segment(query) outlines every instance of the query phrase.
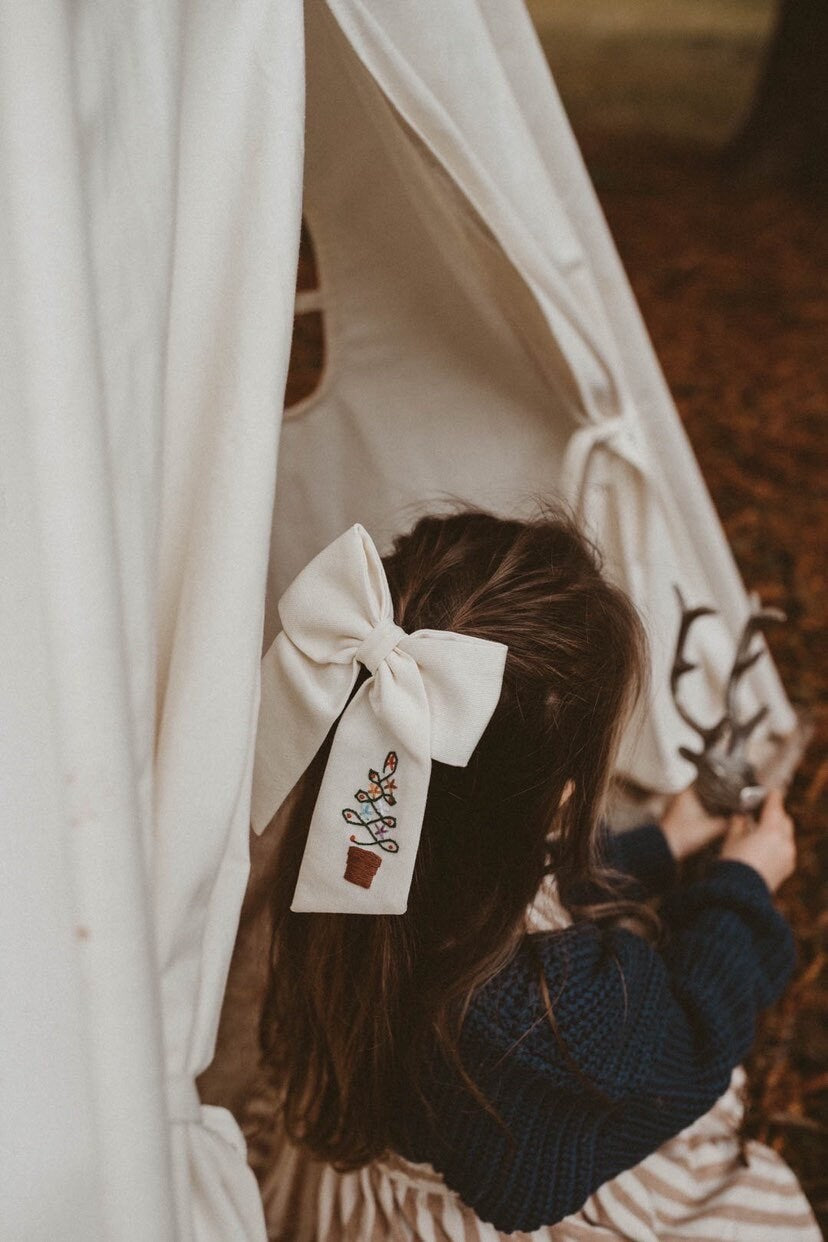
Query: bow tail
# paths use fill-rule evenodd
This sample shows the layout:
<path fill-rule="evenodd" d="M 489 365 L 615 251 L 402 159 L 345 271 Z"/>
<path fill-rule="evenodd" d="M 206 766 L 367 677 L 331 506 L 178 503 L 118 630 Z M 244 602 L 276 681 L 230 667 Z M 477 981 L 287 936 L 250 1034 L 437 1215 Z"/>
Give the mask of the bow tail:
<path fill-rule="evenodd" d="M 405 912 L 415 864 L 431 769 L 429 704 L 416 663 L 408 657 L 394 654 L 354 696 L 337 728 L 314 812 L 291 906 L 292 911 L 379 914 L 401 914 Z"/>
<path fill-rule="evenodd" d="M 357 670 L 353 663 L 321 665 L 307 657 L 282 631 L 271 645 L 261 662 L 261 696 L 256 738 L 251 797 L 251 827 L 260 835 L 309 765 L 345 704 L 355 681 Z"/>

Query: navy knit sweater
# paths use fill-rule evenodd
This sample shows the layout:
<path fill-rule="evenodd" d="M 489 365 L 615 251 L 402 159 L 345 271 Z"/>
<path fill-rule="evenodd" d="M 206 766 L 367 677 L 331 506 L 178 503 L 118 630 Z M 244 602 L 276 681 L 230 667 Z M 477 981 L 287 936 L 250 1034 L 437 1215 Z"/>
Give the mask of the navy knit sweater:
<path fill-rule="evenodd" d="M 793 937 L 757 870 L 735 860 L 716 861 L 707 877 L 690 885 L 676 886 L 674 860 L 659 826 L 651 823 L 612 839 L 609 862 L 635 879 L 635 896 L 665 893 L 662 915 L 671 935 L 661 952 L 638 935 L 620 928 L 603 930 L 586 921 L 560 931 L 528 934 L 512 962 L 477 992 L 461 1032 L 461 1056 L 465 1067 L 495 1105 L 515 1140 L 513 1155 L 501 1127 L 463 1090 L 456 1072 L 442 1061 L 431 1068 L 424 1084 L 434 1116 L 413 1100 L 406 1110 L 397 1149 L 410 1160 L 430 1162 L 478 1215 L 505 1233 L 553 1224 L 580 1208 L 597 1187 L 637 1163 L 709 1109 L 728 1086 L 731 1072 L 752 1046 L 757 1012 L 780 996 L 794 965 Z M 548 1022 L 538 984 L 539 967 L 546 978 L 563 1050 Z"/>

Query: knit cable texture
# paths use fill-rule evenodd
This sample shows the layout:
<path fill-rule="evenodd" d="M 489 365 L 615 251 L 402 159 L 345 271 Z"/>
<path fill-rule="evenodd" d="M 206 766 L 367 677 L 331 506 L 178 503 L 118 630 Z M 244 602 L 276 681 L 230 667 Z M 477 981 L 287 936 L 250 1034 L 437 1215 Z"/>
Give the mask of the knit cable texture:
<path fill-rule="evenodd" d="M 775 908 L 768 888 L 755 869 L 735 860 L 717 861 L 706 878 L 687 886 L 672 886 L 673 859 L 658 826 L 651 824 L 619 837 L 608 862 L 638 879 L 641 893 L 668 885 L 662 913 L 670 933 L 667 945 L 659 950 L 631 931 L 581 922 L 560 931 L 528 934 L 510 964 L 476 993 L 463 1027 L 460 1050 L 464 1066 L 496 1107 L 510 1135 L 464 1090 L 455 1070 L 436 1058 L 423 1083 L 434 1115 L 413 1101 L 405 1113 L 398 1148 L 407 1159 L 430 1162 L 477 1215 L 503 1232 L 531 1230 L 557 1222 L 578 1209 L 599 1186 L 638 1162 L 711 1108 L 753 1043 L 757 1013 L 780 996 L 793 970 L 795 955 L 791 929 Z M 558 1039 L 546 1015 L 537 978 L 543 971 L 558 1029 Z"/>

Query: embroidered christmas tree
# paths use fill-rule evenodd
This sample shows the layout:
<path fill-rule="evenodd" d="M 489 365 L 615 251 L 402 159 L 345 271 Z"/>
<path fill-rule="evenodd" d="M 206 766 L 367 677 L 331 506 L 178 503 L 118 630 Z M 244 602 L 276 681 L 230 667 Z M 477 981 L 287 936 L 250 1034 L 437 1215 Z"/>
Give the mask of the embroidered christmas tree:
<path fill-rule="evenodd" d="M 360 835 L 352 833 L 344 879 L 365 888 L 369 888 L 382 861 L 380 855 L 372 851 L 376 848 L 390 855 L 399 851 L 399 845 L 391 835 L 397 824 L 396 817 L 387 813 L 388 809 L 396 805 L 395 791 L 398 787 L 394 778 L 398 762 L 396 752 L 387 753 L 381 774 L 373 768 L 368 771 L 368 788 L 355 791 L 354 798 L 360 805 L 358 809 L 350 807 L 342 809 L 342 815 L 348 824 L 360 827 Z"/>

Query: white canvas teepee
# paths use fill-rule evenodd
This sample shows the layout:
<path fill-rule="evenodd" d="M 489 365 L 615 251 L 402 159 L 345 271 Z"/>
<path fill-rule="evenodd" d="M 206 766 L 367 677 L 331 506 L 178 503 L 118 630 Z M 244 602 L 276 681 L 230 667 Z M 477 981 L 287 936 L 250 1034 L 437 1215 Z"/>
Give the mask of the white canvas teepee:
<path fill-rule="evenodd" d="M 647 622 L 652 648 L 652 696 L 625 740 L 621 770 L 647 788 L 666 791 L 687 784 L 694 774 L 676 747 L 694 741 L 669 698 L 669 670 L 679 621 L 674 582 L 690 602 L 717 606 L 723 616 L 696 636 L 702 669 L 684 695 L 702 719 L 714 719 L 739 630 L 749 610 L 745 591 L 658 366 L 522 0 L 311 0 L 307 5 L 307 95 L 305 208 L 319 263 L 327 358 L 320 388 L 286 414 L 282 433 L 265 636 L 270 641 L 279 625 L 275 605 L 283 586 L 313 553 L 357 519 L 384 544 L 420 514 L 456 498 L 509 513 L 531 513 L 538 498 L 557 497 L 573 507 L 605 553 L 611 574 L 629 591 Z M 766 729 L 788 732 L 794 720 L 770 661 L 763 660 L 743 688 L 745 710 L 767 701 L 771 708 Z"/>
<path fill-rule="evenodd" d="M 654 359 L 520 0 L 307 0 L 308 113 L 305 119 L 302 0 L 171 0 L 158 4 L 0 0 L 0 501 L 0 797 L 2 844 L 0 875 L 0 1233 L 18 1242 L 263 1239 L 264 1225 L 239 1133 L 227 1112 L 200 1107 L 192 1081 L 209 1062 L 248 866 L 247 841 L 262 643 L 273 637 L 280 586 L 321 546 L 358 518 L 383 542 L 448 495 L 518 513 L 549 493 L 576 504 L 645 614 L 653 637 L 655 698 L 636 743 L 627 741 L 626 770 L 657 789 L 687 782 L 674 750 L 683 733 L 662 686 L 676 618 L 671 584 L 722 609 L 723 626 L 701 638 L 700 702 L 717 688 L 748 602 Z M 272 533 L 276 454 L 289 346 L 300 214 L 303 141 L 307 143 L 304 200 L 320 263 L 329 359 L 321 389 L 291 413 L 283 429 Z M 768 701 L 779 732 L 794 719 L 768 660 L 753 671 L 747 699 Z"/>

